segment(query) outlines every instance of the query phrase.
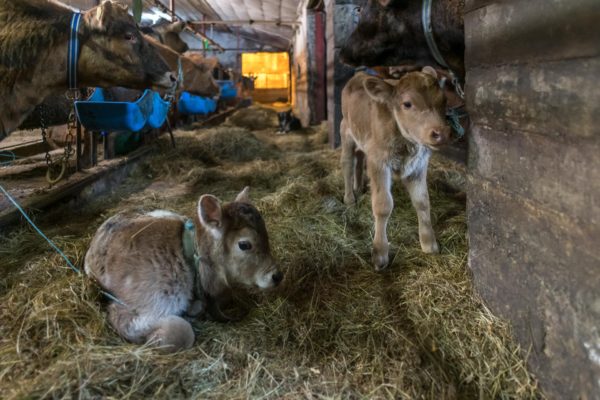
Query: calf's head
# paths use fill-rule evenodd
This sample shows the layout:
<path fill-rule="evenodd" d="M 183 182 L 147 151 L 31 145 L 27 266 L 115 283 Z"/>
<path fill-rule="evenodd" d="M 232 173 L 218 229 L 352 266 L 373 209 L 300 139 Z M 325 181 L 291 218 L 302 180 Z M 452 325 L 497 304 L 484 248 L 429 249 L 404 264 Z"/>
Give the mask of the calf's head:
<path fill-rule="evenodd" d="M 167 64 L 157 51 L 144 40 L 133 19 L 127 12 L 127 7 L 112 1 L 104 1 L 101 5 L 86 12 L 83 17 L 82 42 L 78 67 L 81 84 L 85 86 L 122 86 L 137 89 L 142 89 L 150 87 L 167 88 L 173 87 L 176 82 L 176 78 Z"/>
<path fill-rule="evenodd" d="M 245 188 L 236 198 L 233 202 L 222 204 L 214 195 L 202 195 L 198 203 L 198 216 L 202 227 L 206 233 L 198 244 L 203 254 L 209 254 L 216 270 L 217 275 L 223 277 L 229 286 L 238 285 L 263 289 L 273 288 L 282 281 L 283 275 L 278 269 L 270 251 L 269 240 L 264 221 L 260 213 L 251 203 L 248 196 L 249 189 Z"/>
<path fill-rule="evenodd" d="M 436 71 L 430 67 L 426 67 L 420 72 L 412 72 L 405 75 L 399 80 L 395 81 L 369 77 L 364 80 L 363 84 L 366 91 L 373 100 L 388 107 L 401 134 L 411 142 L 422 144 L 434 149 L 447 143 L 450 138 L 451 130 L 445 119 L 446 103 L 446 98 L 438 83 Z"/>

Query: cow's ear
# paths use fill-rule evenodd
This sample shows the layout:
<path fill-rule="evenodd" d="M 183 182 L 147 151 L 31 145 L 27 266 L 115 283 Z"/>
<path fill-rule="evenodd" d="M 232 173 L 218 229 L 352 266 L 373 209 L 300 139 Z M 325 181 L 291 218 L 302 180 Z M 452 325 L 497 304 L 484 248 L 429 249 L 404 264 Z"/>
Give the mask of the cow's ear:
<path fill-rule="evenodd" d="M 177 34 L 181 33 L 184 29 L 186 25 L 185 22 L 181 21 L 177 21 L 169 25 L 167 29 L 167 32 L 172 32 Z"/>
<path fill-rule="evenodd" d="M 247 203 L 250 204 L 251 202 L 249 195 L 250 187 L 248 186 L 246 186 L 236 197 L 234 201 L 237 202 Z"/>
<path fill-rule="evenodd" d="M 127 14 L 127 6 L 114 2 L 110 0 L 106 0 L 99 5 L 95 10 L 92 10 L 92 17 L 90 21 L 90 25 L 95 29 L 101 31 L 106 31 L 110 23 L 117 15 L 122 14 Z"/>
<path fill-rule="evenodd" d="M 368 95 L 374 100 L 380 103 L 385 103 L 390 101 L 393 90 L 392 86 L 381 79 L 373 77 L 369 77 L 362 83 Z"/>
<path fill-rule="evenodd" d="M 438 75 L 436 70 L 433 67 L 429 66 L 425 66 L 422 70 L 423 73 L 433 76 L 436 79 L 438 79 Z"/>
<path fill-rule="evenodd" d="M 201 224 L 212 233 L 219 231 L 222 225 L 222 210 L 220 202 L 215 196 L 207 194 L 200 197 L 198 204 L 198 214 Z"/>

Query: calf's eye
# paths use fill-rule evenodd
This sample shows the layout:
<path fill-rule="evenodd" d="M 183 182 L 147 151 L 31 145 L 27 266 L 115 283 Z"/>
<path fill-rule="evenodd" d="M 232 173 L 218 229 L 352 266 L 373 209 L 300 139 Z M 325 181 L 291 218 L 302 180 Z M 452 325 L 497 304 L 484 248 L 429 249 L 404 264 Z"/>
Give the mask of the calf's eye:
<path fill-rule="evenodd" d="M 135 37 L 134 35 L 130 33 L 126 33 L 124 36 L 124 39 L 127 41 L 135 41 Z"/>
<path fill-rule="evenodd" d="M 404 102 L 403 104 L 404 108 L 409 109 L 412 107 L 412 103 L 407 101 L 408 102 Z"/>
<path fill-rule="evenodd" d="M 238 247 L 243 251 L 247 251 L 252 249 L 252 244 L 248 241 L 242 241 L 238 242 Z"/>

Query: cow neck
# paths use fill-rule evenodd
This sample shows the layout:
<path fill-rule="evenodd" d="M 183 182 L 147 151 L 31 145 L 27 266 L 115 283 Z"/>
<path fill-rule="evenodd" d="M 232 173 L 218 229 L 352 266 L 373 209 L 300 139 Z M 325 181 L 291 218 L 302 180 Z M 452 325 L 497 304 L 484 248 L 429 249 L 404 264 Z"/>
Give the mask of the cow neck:
<path fill-rule="evenodd" d="M 65 77 L 68 83 L 68 65 L 69 51 L 68 46 L 70 35 L 66 44 L 62 41 L 49 49 L 46 56 L 42 58 L 31 70 L 20 73 L 13 85 L 6 90 L 0 89 L 0 108 L 2 112 L 0 116 L 0 138 L 7 135 L 18 127 L 44 98 L 51 95 L 64 93 L 65 83 Z M 85 40 L 82 36 L 86 35 L 79 35 L 79 49 L 81 45 L 81 39 Z"/>
<path fill-rule="evenodd" d="M 435 40 L 433 33 L 433 29 L 431 15 L 432 4 L 433 0 L 423 0 L 422 7 L 422 24 L 425 37 L 430 52 L 436 61 L 436 62 L 449 71 L 457 95 L 462 99 L 464 99 L 464 92 L 460 80 L 454 71 L 449 66 L 440 52 Z"/>
<path fill-rule="evenodd" d="M 189 266 L 194 270 L 196 298 L 202 298 L 209 299 L 217 297 L 228 287 L 227 279 L 219 274 L 209 253 L 202 249 L 199 244 L 202 240 L 202 236 L 206 234 L 198 220 L 187 219 L 184 225 L 182 243 L 184 257 Z"/>

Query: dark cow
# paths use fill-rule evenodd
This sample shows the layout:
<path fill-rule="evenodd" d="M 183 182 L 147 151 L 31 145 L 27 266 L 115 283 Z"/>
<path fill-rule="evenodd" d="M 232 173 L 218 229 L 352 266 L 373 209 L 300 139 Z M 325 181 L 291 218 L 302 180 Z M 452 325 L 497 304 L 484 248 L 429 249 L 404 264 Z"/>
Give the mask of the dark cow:
<path fill-rule="evenodd" d="M 16 129 L 38 104 L 50 95 L 64 93 L 67 88 L 67 71 L 66 60 L 72 10 L 57 2 L 48 0 L 0 0 L 0 140 Z M 79 83 L 81 87 L 100 86 L 124 86 L 141 89 L 151 87 L 171 88 L 176 84 L 176 78 L 162 57 L 143 38 L 126 7 L 116 2 L 106 1 L 99 6 L 91 9 L 83 14 L 79 33 L 81 45 L 78 67 Z"/>
<path fill-rule="evenodd" d="M 189 50 L 188 45 L 181 39 L 179 35 L 185 28 L 185 23 L 180 21 L 172 23 L 164 21 L 151 27 L 143 27 L 142 32 L 147 35 L 151 36 L 156 40 L 169 47 L 173 50 L 179 53 L 183 53 Z"/>
<path fill-rule="evenodd" d="M 360 20 L 355 30 L 346 41 L 340 52 L 342 61 L 353 66 L 394 66 L 406 64 L 427 65 L 436 65 L 436 61 L 431 54 L 424 35 L 421 19 L 422 11 L 422 0 L 369 0 L 366 6 L 361 9 Z M 431 15 L 434 37 L 440 52 L 451 69 L 464 79 L 464 31 L 463 16 L 464 0 L 439 0 L 433 2 Z"/>

